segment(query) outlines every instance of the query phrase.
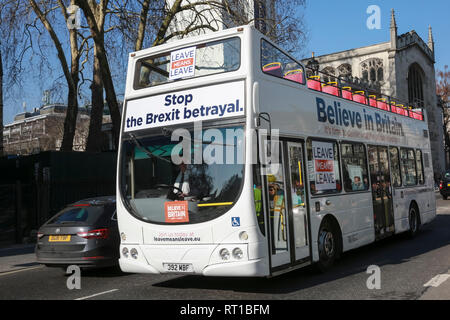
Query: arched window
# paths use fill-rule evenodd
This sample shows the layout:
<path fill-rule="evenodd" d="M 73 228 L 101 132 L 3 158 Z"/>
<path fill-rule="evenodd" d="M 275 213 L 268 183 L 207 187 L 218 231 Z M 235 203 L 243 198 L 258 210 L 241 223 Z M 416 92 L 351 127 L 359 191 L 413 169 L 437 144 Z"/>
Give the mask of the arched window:
<path fill-rule="evenodd" d="M 334 76 L 335 74 L 335 70 L 333 67 L 329 66 L 322 69 L 322 72 L 325 74 L 322 74 L 323 80 L 326 83 L 334 81 L 336 81 Z"/>
<path fill-rule="evenodd" d="M 337 68 L 339 77 L 350 77 L 352 74 L 352 68 L 350 64 L 342 64 Z"/>
<path fill-rule="evenodd" d="M 379 81 L 383 81 L 383 68 L 379 68 L 377 72 L 377 80 Z"/>
<path fill-rule="evenodd" d="M 364 61 L 360 64 L 362 77 L 365 80 L 369 80 L 374 82 L 378 82 L 383 81 L 383 63 L 382 59 L 376 58 L 372 58 Z"/>
<path fill-rule="evenodd" d="M 368 75 L 368 71 L 367 70 L 363 70 L 362 73 L 362 77 L 363 79 L 368 81 L 369 76 Z"/>
<path fill-rule="evenodd" d="M 415 104 L 420 107 L 424 107 L 423 84 L 424 74 L 421 67 L 417 63 L 413 63 L 409 68 L 408 73 L 408 90 L 409 102 Z"/>
<path fill-rule="evenodd" d="M 376 72 L 375 68 L 371 67 L 373 68 L 370 68 L 370 80 L 375 82 L 377 80 L 376 76 Z"/>

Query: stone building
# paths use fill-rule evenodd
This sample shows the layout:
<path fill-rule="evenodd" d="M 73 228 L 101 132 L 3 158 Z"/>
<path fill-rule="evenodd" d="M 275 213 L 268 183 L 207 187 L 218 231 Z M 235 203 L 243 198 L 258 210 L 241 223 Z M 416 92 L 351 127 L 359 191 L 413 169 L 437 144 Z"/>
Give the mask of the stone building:
<path fill-rule="evenodd" d="M 67 106 L 62 104 L 49 104 L 35 109 L 31 112 L 25 112 L 16 115 L 13 122 L 4 126 L 3 131 L 3 139 L 4 155 L 13 154 L 27 155 L 49 150 L 60 151 L 64 129 L 64 122 L 67 109 Z M 84 151 L 87 138 L 90 118 L 88 109 L 79 108 L 77 119 L 77 126 L 73 146 L 73 151 Z M 102 131 L 104 131 L 104 140 L 102 144 L 104 150 L 112 150 L 113 148 L 110 124 L 111 120 L 109 115 L 104 115 L 103 122 Z"/>
<path fill-rule="evenodd" d="M 445 168 L 444 144 L 443 135 L 443 119 L 442 110 L 438 105 L 436 90 L 434 42 L 431 27 L 429 27 L 427 44 L 414 30 L 398 35 L 394 11 L 392 9 L 390 28 L 390 37 L 389 41 L 381 43 L 320 56 L 314 58 L 319 64 L 319 70 L 323 72 L 321 80 L 326 82 L 334 80 L 333 76 L 339 77 L 346 82 L 363 89 L 368 93 L 379 92 L 385 95 L 397 98 L 401 102 L 418 106 L 426 109 L 433 164 L 435 174 L 441 174 Z M 306 66 L 312 59 L 304 59 L 303 62 Z"/>

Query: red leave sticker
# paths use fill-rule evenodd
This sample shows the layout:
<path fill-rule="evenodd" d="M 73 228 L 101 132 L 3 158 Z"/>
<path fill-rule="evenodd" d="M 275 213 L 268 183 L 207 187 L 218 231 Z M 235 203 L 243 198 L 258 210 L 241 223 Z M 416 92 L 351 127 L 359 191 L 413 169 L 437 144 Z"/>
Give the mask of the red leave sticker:
<path fill-rule="evenodd" d="M 171 202 L 165 202 L 165 222 L 172 223 L 189 222 L 188 205 L 188 201 L 173 201 Z"/>

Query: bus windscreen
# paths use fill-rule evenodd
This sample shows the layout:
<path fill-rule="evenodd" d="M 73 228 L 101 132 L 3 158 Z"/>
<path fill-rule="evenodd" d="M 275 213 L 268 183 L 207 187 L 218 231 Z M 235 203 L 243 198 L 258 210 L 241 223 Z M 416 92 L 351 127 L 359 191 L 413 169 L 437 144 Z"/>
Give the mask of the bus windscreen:
<path fill-rule="evenodd" d="M 228 211 L 238 199 L 243 182 L 244 162 L 242 158 L 244 135 L 243 127 L 226 127 L 228 128 L 213 129 L 216 135 L 232 136 L 233 138 L 221 141 L 214 139 L 205 139 L 205 130 L 187 132 L 191 160 L 177 164 L 173 160 L 172 154 L 180 154 L 179 141 L 173 141 L 169 135 L 136 136 L 132 133 L 123 143 L 123 151 L 121 185 L 122 197 L 132 213 L 137 217 L 145 221 L 164 224 L 183 223 L 199 223 L 214 219 Z M 194 159 L 196 152 L 194 148 L 201 151 L 203 159 L 200 163 Z M 207 159 L 212 156 L 216 159 Z"/>

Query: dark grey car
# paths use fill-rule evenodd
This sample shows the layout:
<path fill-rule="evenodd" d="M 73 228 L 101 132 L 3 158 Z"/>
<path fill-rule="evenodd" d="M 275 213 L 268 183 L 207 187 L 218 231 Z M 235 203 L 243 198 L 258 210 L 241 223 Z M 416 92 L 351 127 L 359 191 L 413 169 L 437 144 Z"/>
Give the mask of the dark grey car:
<path fill-rule="evenodd" d="M 38 262 L 48 266 L 65 267 L 69 265 L 77 265 L 81 267 L 106 267 L 118 265 L 120 239 L 117 225 L 115 196 L 85 199 L 69 205 L 54 216 L 39 229 L 37 243 L 35 252 Z"/>

